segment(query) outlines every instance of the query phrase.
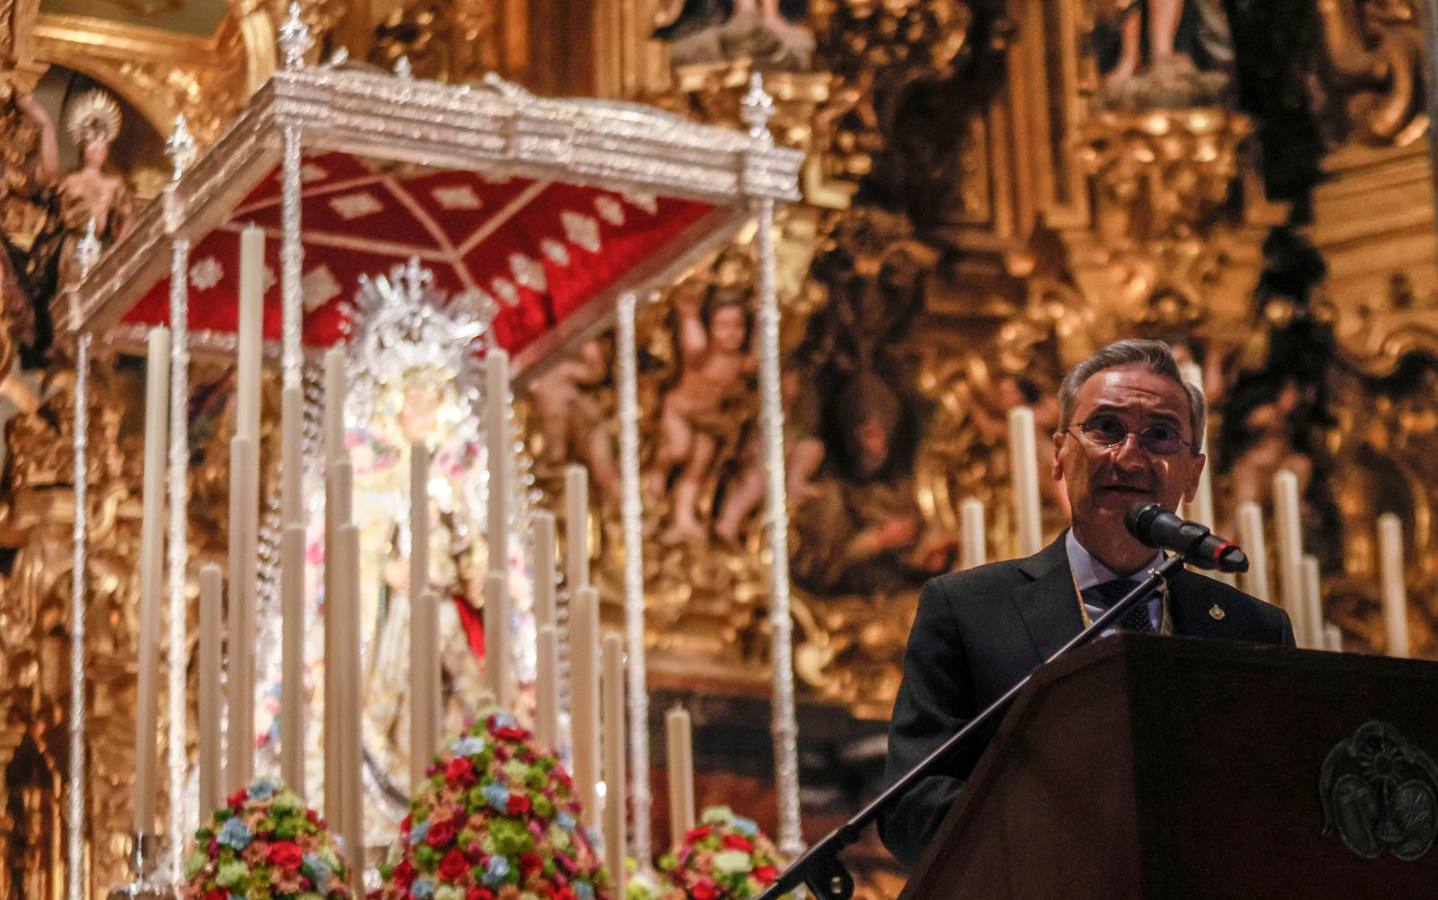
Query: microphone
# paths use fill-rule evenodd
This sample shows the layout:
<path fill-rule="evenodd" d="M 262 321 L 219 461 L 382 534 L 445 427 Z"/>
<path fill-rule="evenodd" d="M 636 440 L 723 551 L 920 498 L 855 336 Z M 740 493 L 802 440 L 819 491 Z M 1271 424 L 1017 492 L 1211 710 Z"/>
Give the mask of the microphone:
<path fill-rule="evenodd" d="M 1249 567 L 1248 559 L 1239 546 L 1212 534 L 1208 528 L 1198 523 L 1186 520 L 1167 510 L 1159 503 L 1140 504 L 1133 506 L 1125 516 L 1124 523 L 1129 532 L 1142 543 L 1148 546 L 1183 554 L 1187 562 L 1204 569 L 1216 569 L 1222 572 L 1246 572 Z"/>

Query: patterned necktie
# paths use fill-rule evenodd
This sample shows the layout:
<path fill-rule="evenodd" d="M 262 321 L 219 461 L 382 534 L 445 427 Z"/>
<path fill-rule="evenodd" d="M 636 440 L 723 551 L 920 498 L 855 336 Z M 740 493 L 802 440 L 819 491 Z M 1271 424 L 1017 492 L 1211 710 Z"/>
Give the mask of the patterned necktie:
<path fill-rule="evenodd" d="M 1081 591 L 1086 604 L 1106 611 L 1125 596 L 1139 584 L 1135 581 L 1124 579 L 1101 584 Z M 1119 619 L 1116 627 L 1127 631 L 1143 633 L 1155 633 L 1150 612 L 1151 595 L 1150 598 L 1135 603 Z"/>

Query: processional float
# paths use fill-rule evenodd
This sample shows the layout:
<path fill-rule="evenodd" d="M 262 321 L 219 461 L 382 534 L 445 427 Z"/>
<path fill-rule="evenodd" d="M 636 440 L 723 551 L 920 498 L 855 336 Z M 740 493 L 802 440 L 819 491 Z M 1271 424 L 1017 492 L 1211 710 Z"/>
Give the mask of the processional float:
<path fill-rule="evenodd" d="M 174 883 L 198 808 L 243 785 L 231 777 L 195 779 L 187 752 L 188 414 L 190 354 L 239 359 L 237 437 L 231 448 L 230 706 L 253 704 L 271 676 L 283 684 L 279 745 L 287 779 L 303 784 L 305 763 L 284 738 L 304 732 L 299 667 L 306 619 L 316 619 L 303 569 L 308 514 L 323 508 L 324 529 L 355 582 L 358 532 L 332 514 L 350 512 L 353 472 L 339 456 L 348 409 L 338 397 L 347 381 L 375 377 L 375 342 L 361 361 L 330 352 L 321 377 L 318 357 L 356 337 L 355 309 L 377 322 L 397 303 L 444 331 L 485 374 L 468 396 L 486 396 L 487 521 L 508 523 L 490 532 L 486 608 L 505 610 L 509 559 L 521 555 L 539 595 L 527 640 L 564 644 L 553 601 L 553 518 L 535 516 L 541 537 L 531 549 L 511 508 L 527 499 L 514 480 L 508 381 L 520 386 L 577 343 L 615 325 L 625 571 L 625 661 L 627 741 L 630 822 L 635 857 L 650 859 L 647 706 L 634 317 L 637 304 L 757 219 L 759 348 L 771 565 L 775 758 L 782 847 L 793 853 L 800 845 L 775 278 L 772 226 L 775 203 L 795 201 L 801 153 L 775 146 L 766 128 L 772 102 L 756 80 L 744 102 L 747 134 L 703 125 L 632 103 L 543 99 L 495 78 L 478 85 L 449 85 L 336 64 L 305 66 L 310 38 L 294 12 L 279 32 L 284 65 L 213 145 L 196 155 L 181 118 L 169 143 L 175 172 L 160 198 L 140 212 L 128 233 L 55 301 L 59 334 L 77 339 L 76 472 L 85 472 L 86 375 L 95 338 L 122 352 L 139 352 L 156 326 L 169 328 L 167 491 L 147 483 L 144 501 L 151 517 L 168 506 L 166 636 L 168 851 L 154 860 L 153 782 L 136 818 L 136 885 Z M 364 859 L 363 802 L 382 802 L 383 785 L 366 769 L 356 686 L 336 678 L 336 659 L 358 672 L 334 642 L 360 643 L 354 622 L 345 637 L 326 634 L 325 806 L 356 862 Z M 76 488 L 72 742 L 70 792 L 70 897 L 83 896 L 85 513 L 82 476 Z M 259 385 L 262 357 L 278 360 L 282 381 L 280 488 L 259 522 Z M 567 596 L 581 607 L 587 580 L 583 493 L 569 498 Z M 228 773 L 249 774 L 253 716 L 231 714 Z M 151 555 L 146 672 L 159 664 L 158 525 Z M 215 629 L 220 573 L 208 566 L 199 579 L 206 629 Z M 623 861 L 625 778 L 609 788 L 619 839 L 606 852 Z M 218 732 L 217 702 L 201 685 L 201 726 Z M 589 641 L 577 654 L 597 663 L 597 605 L 591 607 Z M 513 627 L 508 615 L 485 622 L 494 645 Z M 326 559 L 325 587 L 337 609 L 344 596 Z M 413 459 L 413 484 L 428 484 L 428 455 Z M 202 755 L 217 755 L 218 734 L 201 734 Z M 213 660 L 201 659 L 201 681 L 217 679 Z M 217 652 L 211 632 L 200 639 L 201 657 Z M 598 764 L 575 747 L 575 766 Z M 503 675 L 487 684 L 503 699 Z M 278 647 L 290 658 L 276 674 Z"/>

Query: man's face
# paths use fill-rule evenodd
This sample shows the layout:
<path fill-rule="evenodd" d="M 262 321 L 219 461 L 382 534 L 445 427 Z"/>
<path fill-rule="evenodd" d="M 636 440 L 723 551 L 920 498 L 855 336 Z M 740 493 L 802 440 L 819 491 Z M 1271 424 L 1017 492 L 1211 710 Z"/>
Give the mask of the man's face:
<path fill-rule="evenodd" d="M 1055 456 L 1051 474 L 1064 482 L 1071 505 L 1075 531 L 1082 537 L 1115 528 L 1123 534 L 1123 515 L 1136 503 L 1157 502 L 1174 511 L 1181 499 L 1192 501 L 1206 457 L 1189 446 L 1194 442 L 1188 396 L 1181 385 L 1138 364 L 1104 369 L 1087 380 L 1077 393 L 1069 429 L 1054 434 Z M 1081 425 L 1100 416 L 1110 416 L 1130 432 L 1121 443 L 1107 447 L 1099 446 L 1082 433 Z M 1186 444 L 1170 455 L 1161 455 L 1144 448 L 1135 433 L 1154 426 L 1163 426 L 1176 433 Z"/>

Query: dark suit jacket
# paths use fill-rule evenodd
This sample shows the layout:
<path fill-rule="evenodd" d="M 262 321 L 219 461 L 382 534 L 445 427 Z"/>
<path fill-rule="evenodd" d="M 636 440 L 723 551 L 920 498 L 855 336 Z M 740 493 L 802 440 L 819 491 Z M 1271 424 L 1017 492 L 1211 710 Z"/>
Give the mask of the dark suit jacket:
<path fill-rule="evenodd" d="M 1059 539 L 1036 555 L 936 577 L 925 584 L 906 650 L 903 677 L 890 724 L 886 779 L 891 784 L 1077 634 L 1083 626 L 1062 534 Z M 1286 613 L 1218 581 L 1185 570 L 1169 579 L 1169 612 L 1176 635 L 1294 646 L 1294 636 Z M 937 829 L 997 726 L 973 741 L 935 775 L 923 779 L 880 819 L 880 834 L 889 850 L 906 865 L 913 865 Z M 1215 604 L 1225 612 L 1220 620 L 1209 614 Z"/>

